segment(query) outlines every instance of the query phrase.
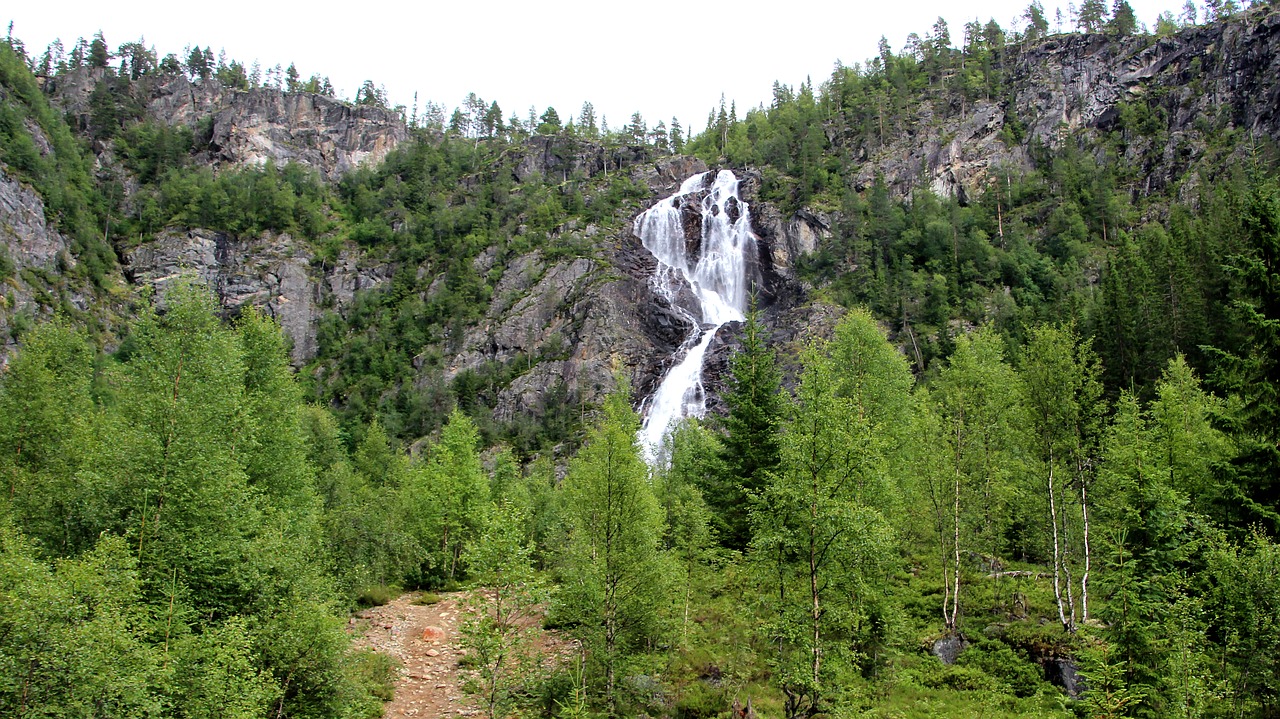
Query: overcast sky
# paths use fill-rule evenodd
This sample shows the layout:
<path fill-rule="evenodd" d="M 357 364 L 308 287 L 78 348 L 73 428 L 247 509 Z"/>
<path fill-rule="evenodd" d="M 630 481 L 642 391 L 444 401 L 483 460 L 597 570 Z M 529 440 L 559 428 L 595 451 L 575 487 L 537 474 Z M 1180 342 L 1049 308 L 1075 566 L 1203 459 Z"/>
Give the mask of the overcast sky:
<path fill-rule="evenodd" d="M 701 128 L 722 94 L 742 110 L 768 101 L 774 80 L 796 86 L 808 77 L 820 84 L 839 59 L 849 65 L 874 55 L 882 34 L 898 51 L 911 31 L 925 35 L 940 15 L 949 22 L 953 43 L 960 43 L 964 21 L 996 19 L 1005 29 L 1026 27 L 1018 17 L 1029 0 L 929 0 L 886 2 L 787 0 L 766 5 L 719 2 L 613 3 L 583 0 L 555 1 L 426 2 L 401 5 L 320 1 L 303 3 L 233 0 L 212 3 L 106 2 L 102 0 L 9 3 L 0 21 L 13 20 L 15 33 L 35 55 L 57 37 L 67 46 L 101 29 L 111 47 L 142 37 L 162 56 L 193 44 L 226 50 L 229 58 L 270 66 L 294 62 L 304 78 L 315 72 L 330 77 L 340 96 L 351 98 L 365 78 L 384 86 L 392 103 L 412 106 L 414 94 L 453 108 L 470 92 L 499 103 L 506 115 L 527 116 L 529 105 L 556 107 L 562 117 L 576 116 L 584 101 L 591 101 L 616 129 L 639 110 L 650 125 L 675 116 L 687 127 Z M 1180 11 L 1167 0 L 1129 0 L 1141 22 L 1151 25 L 1162 10 Z M 1056 3 L 1045 0 L 1046 12 L 1053 26 Z"/>

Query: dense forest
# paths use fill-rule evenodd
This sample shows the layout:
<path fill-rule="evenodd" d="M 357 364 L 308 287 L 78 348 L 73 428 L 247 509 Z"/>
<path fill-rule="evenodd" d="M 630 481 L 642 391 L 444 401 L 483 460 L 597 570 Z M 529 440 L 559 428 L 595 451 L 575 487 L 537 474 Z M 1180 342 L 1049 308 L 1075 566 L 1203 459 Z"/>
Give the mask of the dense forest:
<path fill-rule="evenodd" d="M 862 169 L 918 131 L 922 114 L 944 122 L 1010 96 L 1014 64 L 1042 41 L 1065 36 L 1033 2 L 1021 33 L 971 22 L 955 44 L 946 23 L 816 84 L 775 85 L 771 104 L 742 112 L 722 102 L 691 138 L 674 119 L 651 128 L 639 114 L 612 131 L 588 104 L 564 121 L 553 108 L 521 118 L 471 95 L 456 110 L 400 108 L 411 136 L 382 161 L 331 181 L 303 163 L 230 166 L 209 161 L 211 124 L 171 125 L 148 117 L 138 89 L 168 75 L 235 88 L 334 95 L 327 79 L 215 57 L 208 49 L 159 58 L 141 42 L 110 49 L 104 37 L 30 54 L 12 35 L 0 45 L 0 171 L 35 191 L 71 249 L 54 273 L 19 265 L 0 247 L 1 310 L 13 308 L 17 281 L 39 288 L 38 307 L 8 319 L 18 348 L 0 375 L 0 714 L 19 717 L 378 717 L 398 672 L 391 657 L 353 648 L 349 614 L 407 591 L 477 590 L 464 633 L 476 702 L 487 716 L 846 717 L 1280 717 L 1280 168 L 1274 143 L 1226 111 L 1177 129 L 1167 93 L 1124 99 L 1111 122 L 1051 144 L 1034 141 L 1011 109 L 1000 142 L 1026 150 L 1027 163 L 994 167 L 981 187 L 943 195 Z M 506 419 L 493 411 L 501 387 L 570 351 L 563 344 L 449 375 L 462 333 L 483 320 L 505 271 L 523 258 L 612 260 L 590 226 L 622 232 L 654 196 L 628 166 L 677 154 L 759 173 L 759 202 L 831 218 L 829 235 L 794 268 L 806 302 L 839 309 L 832 332 L 792 344 L 772 344 L 767 302 L 738 327 L 720 414 L 674 426 L 658 462 L 646 465 L 636 439 L 641 420 L 625 366 L 601 404 L 552 386 L 537 411 Z M 314 357 L 293 365 L 280 325 L 251 306 L 230 316 L 209 287 L 188 276 L 156 293 L 127 284 L 119 257 L 173 227 L 213 229 L 238 238 L 288 233 L 304 240 L 317 267 L 359 251 L 390 269 L 387 281 L 322 314 Z M 1140 27 L 1127 3 L 1086 0 L 1072 19 L 1080 33 L 1121 43 L 1277 19 L 1274 4 L 1213 3 Z M 601 171 L 521 176 L 526 147 L 542 140 L 562 153 L 599 152 Z M 527 617 L 574 641 L 569 661 L 539 661 Z M 50 90 L 81 76 L 95 78 L 87 112 L 59 112 Z M 355 104 L 385 107 L 385 93 L 367 81 Z"/>

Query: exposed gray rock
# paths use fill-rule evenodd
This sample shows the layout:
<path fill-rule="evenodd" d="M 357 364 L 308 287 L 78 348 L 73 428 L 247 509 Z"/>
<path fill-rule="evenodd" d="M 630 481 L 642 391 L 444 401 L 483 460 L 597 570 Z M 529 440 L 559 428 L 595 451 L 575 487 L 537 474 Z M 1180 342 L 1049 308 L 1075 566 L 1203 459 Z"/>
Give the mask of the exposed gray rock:
<path fill-rule="evenodd" d="M 227 88 L 214 78 L 192 82 L 183 75 L 148 76 L 132 84 L 130 91 L 142 102 L 151 120 L 194 127 L 208 117 L 211 123 L 207 144 L 202 149 L 208 161 L 216 165 L 262 165 L 269 161 L 282 165 L 293 160 L 316 169 L 330 181 L 363 164 L 376 164 L 409 135 L 403 117 L 394 111 L 368 106 L 356 106 L 322 95 L 299 92 L 291 93 L 265 87 L 245 91 Z M 83 126 L 90 114 L 89 99 L 98 83 L 107 77 L 105 69 L 85 68 L 60 76 L 48 86 L 54 100 Z"/>
<path fill-rule="evenodd" d="M 70 262 L 69 245 L 66 239 L 46 221 L 44 201 L 33 189 L 11 177 L 0 168 L 0 239 L 10 259 L 17 269 L 32 267 L 54 270 L 60 254 L 64 254 L 63 261 Z"/>
<path fill-rule="evenodd" d="M 1167 116 L 1167 134 L 1130 138 L 1123 150 L 1130 160 L 1148 165 L 1145 191 L 1166 187 L 1205 151 L 1209 133 L 1228 126 L 1260 138 L 1280 139 L 1280 12 L 1259 4 L 1236 19 L 1193 27 L 1168 37 L 1074 34 L 1054 35 L 1032 44 L 1006 47 L 1001 56 L 1009 101 L 996 98 L 969 103 L 951 93 L 933 93 L 921 101 L 903 125 L 894 128 L 882 142 L 878 137 L 833 137 L 859 165 L 852 185 L 862 192 L 880 176 L 894 197 L 907 198 L 915 188 L 929 188 L 941 196 L 956 196 L 963 202 L 991 181 L 992 173 L 1002 168 L 1024 170 L 1032 167 L 1028 148 L 1037 143 L 1053 148 L 1116 126 L 1122 102 L 1151 97 Z"/>
<path fill-rule="evenodd" d="M 378 108 L 349 105 L 328 97 L 307 93 L 285 93 L 267 87 L 243 92 L 235 92 L 226 97 L 215 115 L 209 145 L 210 151 L 218 161 L 238 165 L 261 165 L 271 161 L 279 165 L 294 161 L 319 169 L 326 178 L 334 179 L 361 165 L 378 163 L 408 135 L 403 120 L 399 115 Z"/>
<path fill-rule="evenodd" d="M 149 285 L 155 288 L 158 295 L 162 297 L 166 288 L 185 274 L 211 287 L 217 287 L 220 271 L 218 260 L 219 243 L 225 244 L 228 240 L 222 233 L 197 228 L 189 230 L 168 229 L 162 232 L 152 242 L 148 242 L 126 252 L 130 278 L 135 282 Z"/>
<path fill-rule="evenodd" d="M 362 256 L 351 250 L 344 250 L 339 256 L 336 266 L 327 271 L 325 282 L 338 307 L 348 306 L 353 300 L 356 292 L 374 288 L 388 280 L 394 269 L 384 264 L 366 264 L 362 262 Z"/>
<path fill-rule="evenodd" d="M 590 178 L 609 170 L 614 170 L 643 163 L 652 153 L 651 148 L 636 146 L 606 147 L 589 141 L 563 136 L 536 136 L 529 139 L 514 172 L 515 178 L 521 183 L 537 176 L 562 181 L 578 174 Z"/>
<path fill-rule="evenodd" d="M 165 230 L 153 240 L 125 253 L 133 281 L 155 287 L 161 304 L 166 290 L 178 278 L 188 276 L 212 287 L 227 313 L 234 314 L 247 305 L 257 306 L 277 320 L 293 343 L 291 357 L 295 364 L 301 364 L 313 357 L 318 349 L 316 335 L 320 313 L 319 308 L 329 287 L 358 285 L 363 277 L 354 262 L 341 264 L 326 278 L 312 267 L 312 258 L 305 245 L 287 234 L 265 234 L 257 238 L 237 240 L 225 234 L 197 228 L 190 230 Z M 344 305 L 344 300 L 334 291 L 335 304 Z"/>
<path fill-rule="evenodd" d="M 1085 689 L 1084 678 L 1079 674 L 1077 666 L 1073 660 L 1065 658 L 1051 658 L 1044 663 L 1045 677 L 1047 681 L 1063 688 L 1069 697 L 1074 699 L 1079 697 Z"/>
<path fill-rule="evenodd" d="M 0 164 L 0 249 L 12 269 L 9 277 L 0 276 L 0 370 L 5 367 L 16 348 L 13 329 L 19 314 L 30 320 L 47 317 L 54 309 L 42 300 L 47 299 L 52 291 L 59 291 L 66 279 L 59 269 L 75 267 L 70 244 L 46 219 L 45 206 L 40 196 L 31 188 L 8 175 Z M 85 298 L 79 293 L 71 293 L 67 298 L 82 309 L 86 304 Z"/>
<path fill-rule="evenodd" d="M 831 237 L 834 218 L 826 214 L 803 208 L 785 219 L 777 206 L 759 200 L 761 174 L 756 168 L 748 168 L 739 172 L 741 197 L 749 204 L 753 230 L 759 244 L 760 254 L 752 270 L 759 278 L 756 288 L 763 302 L 767 304 L 778 302 L 789 304 L 795 301 L 802 291 L 794 271 L 796 263 L 803 257 L 817 250 L 820 244 Z"/>
<path fill-rule="evenodd" d="M 931 647 L 931 653 L 946 665 L 950 665 L 954 664 L 964 650 L 969 646 L 969 642 L 962 637 L 958 636 L 949 636 L 936 640 Z"/>

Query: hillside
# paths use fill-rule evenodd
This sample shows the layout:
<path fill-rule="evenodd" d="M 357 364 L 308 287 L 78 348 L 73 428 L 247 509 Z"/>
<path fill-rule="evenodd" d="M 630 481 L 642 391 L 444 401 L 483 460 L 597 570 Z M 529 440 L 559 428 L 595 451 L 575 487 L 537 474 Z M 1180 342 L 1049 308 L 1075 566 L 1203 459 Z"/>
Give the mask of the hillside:
<path fill-rule="evenodd" d="M 0 707 L 16 716 L 373 717 L 390 697 L 398 669 L 382 654 L 353 650 L 346 614 L 409 590 L 474 588 L 457 639 L 472 703 L 495 716 L 1275 716 L 1280 695 L 1271 649 L 1279 639 L 1280 433 L 1280 279 L 1280 11 L 1268 3 L 1140 33 L 1116 6 L 1086 32 L 1049 34 L 1042 14 L 1019 33 L 974 21 L 955 43 L 944 21 L 908 46 L 793 88 L 778 84 L 767 108 L 716 107 L 697 136 L 635 117 L 619 131 L 598 129 L 593 114 L 511 116 L 473 95 L 455 110 L 390 108 L 371 82 L 348 104 L 320 76 L 257 75 L 207 51 L 163 58 L 137 43 L 78 42 L 71 55 L 0 42 L 0 482 Z M 658 390 L 696 345 L 708 354 L 681 406 L 707 407 L 650 449 L 635 439 Z M 739 260 L 748 297 L 710 319 L 706 289 L 721 281 L 656 259 L 644 219 L 657 217 L 681 262 Z M 539 661 L 532 621 L 567 637 L 556 666 Z"/>

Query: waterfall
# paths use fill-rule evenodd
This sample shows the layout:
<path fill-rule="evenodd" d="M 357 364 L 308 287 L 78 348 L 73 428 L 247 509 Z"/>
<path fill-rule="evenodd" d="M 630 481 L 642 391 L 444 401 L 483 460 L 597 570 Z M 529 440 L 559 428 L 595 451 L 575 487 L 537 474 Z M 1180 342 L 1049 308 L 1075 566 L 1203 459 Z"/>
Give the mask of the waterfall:
<path fill-rule="evenodd" d="M 651 280 L 654 291 L 669 301 L 673 309 L 688 320 L 693 329 L 671 357 L 675 362 L 647 402 L 640 440 L 649 464 L 656 463 L 662 443 L 673 422 L 689 417 L 702 417 L 706 408 L 702 374 L 705 352 L 721 326 L 729 322 L 744 320 L 747 303 L 747 262 L 755 248 L 747 205 L 738 197 L 738 180 L 732 172 L 723 169 L 714 175 L 703 173 L 686 179 L 677 193 L 659 202 L 635 219 L 634 232 L 658 261 Z M 686 237 L 685 226 L 698 224 L 700 237 Z M 690 249 L 696 249 L 696 256 L 690 257 Z"/>

